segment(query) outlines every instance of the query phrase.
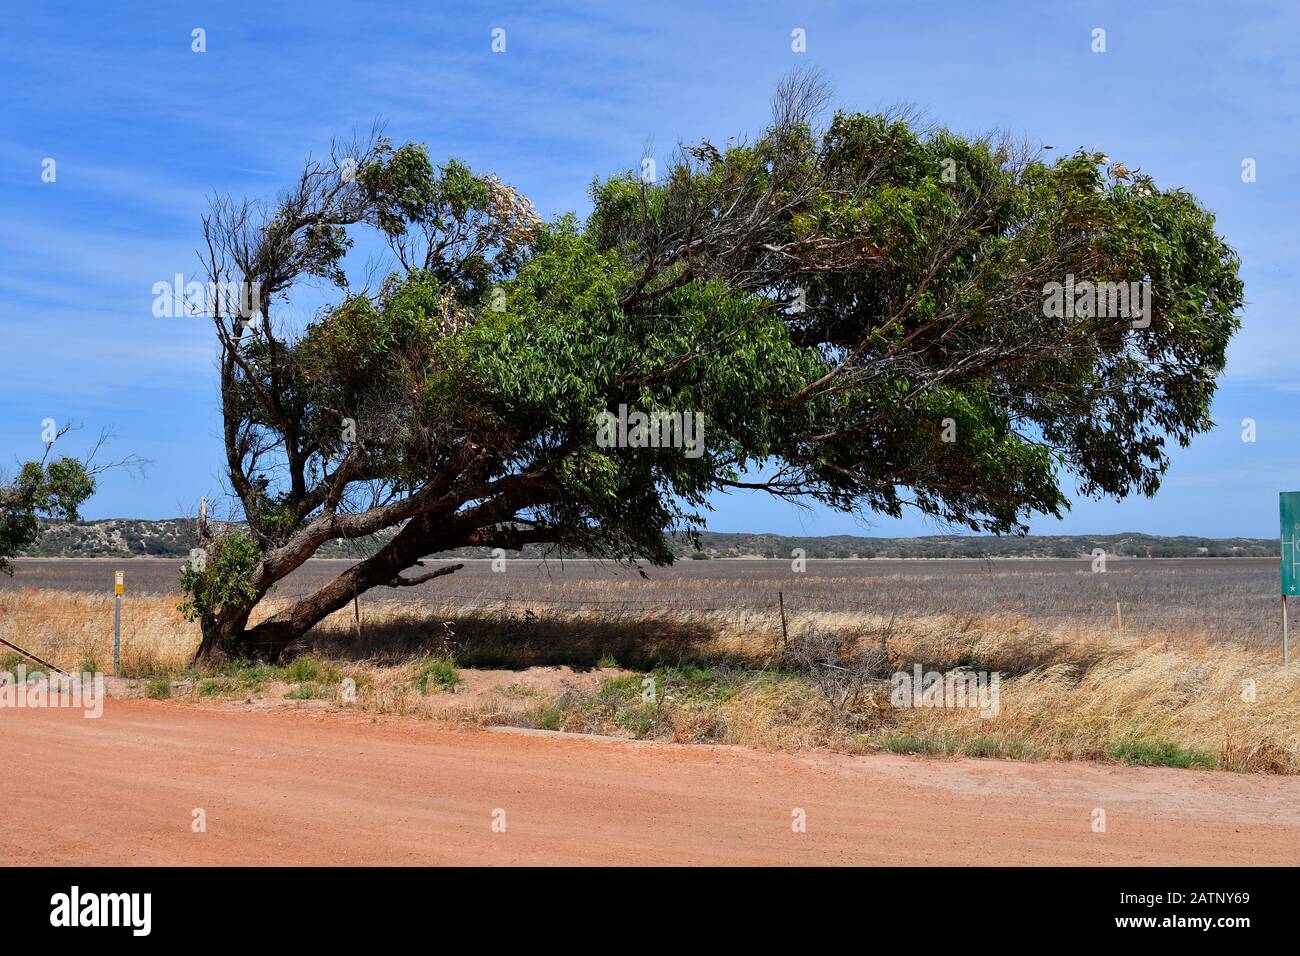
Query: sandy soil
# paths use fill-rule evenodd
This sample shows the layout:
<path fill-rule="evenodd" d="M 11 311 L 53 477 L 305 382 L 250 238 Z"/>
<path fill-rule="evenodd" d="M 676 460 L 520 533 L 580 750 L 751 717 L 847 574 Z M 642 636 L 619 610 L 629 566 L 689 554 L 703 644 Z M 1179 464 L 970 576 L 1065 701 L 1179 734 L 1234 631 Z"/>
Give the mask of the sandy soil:
<path fill-rule="evenodd" d="M 7 864 L 1229 864 L 1300 863 L 1300 779 L 1076 764 L 757 753 L 743 749 L 629 742 L 513 731 L 456 731 L 415 719 L 112 699 L 98 721 L 69 710 L 0 710 L 0 862 Z M 791 832 L 796 808 L 806 812 L 806 832 Z M 195 808 L 206 814 L 206 832 L 192 832 Z M 1092 831 L 1097 808 L 1106 811 L 1106 832 Z M 494 811 L 504 811 L 505 832 L 493 832 Z"/>

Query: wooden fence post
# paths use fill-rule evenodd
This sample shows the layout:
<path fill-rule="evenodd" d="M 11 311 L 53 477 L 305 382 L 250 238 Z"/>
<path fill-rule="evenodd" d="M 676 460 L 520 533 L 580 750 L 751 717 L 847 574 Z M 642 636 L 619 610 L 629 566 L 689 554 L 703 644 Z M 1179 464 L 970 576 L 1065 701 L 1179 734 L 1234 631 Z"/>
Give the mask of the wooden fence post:
<path fill-rule="evenodd" d="M 788 650 L 788 632 L 782 591 L 778 591 L 778 595 L 780 611 L 782 631 L 782 643 L 783 651 Z"/>

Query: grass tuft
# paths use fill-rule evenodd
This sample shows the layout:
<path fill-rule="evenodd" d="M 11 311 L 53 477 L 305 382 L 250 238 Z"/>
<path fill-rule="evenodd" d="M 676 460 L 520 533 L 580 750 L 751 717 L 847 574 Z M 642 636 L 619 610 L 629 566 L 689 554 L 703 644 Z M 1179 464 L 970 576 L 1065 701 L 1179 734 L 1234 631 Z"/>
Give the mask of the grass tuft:
<path fill-rule="evenodd" d="M 330 662 L 321 660 L 309 654 L 305 654 L 295 659 L 283 669 L 282 675 L 284 680 L 294 683 L 307 682 L 329 684 L 338 684 L 342 679 L 342 673 L 338 666 Z"/>
<path fill-rule="evenodd" d="M 450 689 L 460 683 L 461 678 L 453 659 L 446 655 L 434 655 L 417 662 L 413 684 L 423 694 L 427 694 Z"/>
<path fill-rule="evenodd" d="M 1195 768 L 1212 769 L 1217 765 L 1213 754 L 1184 747 L 1170 741 L 1154 740 L 1122 740 L 1111 746 L 1106 753 L 1110 759 L 1134 765 L 1172 767 L 1184 769 Z"/>

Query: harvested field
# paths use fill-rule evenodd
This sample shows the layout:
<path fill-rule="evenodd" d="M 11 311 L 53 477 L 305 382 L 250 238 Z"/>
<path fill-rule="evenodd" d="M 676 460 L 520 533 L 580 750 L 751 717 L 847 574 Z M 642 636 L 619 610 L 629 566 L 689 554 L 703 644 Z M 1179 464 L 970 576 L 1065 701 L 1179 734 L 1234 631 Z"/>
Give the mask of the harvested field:
<path fill-rule="evenodd" d="M 1118 601 L 1125 633 L 1168 639 L 1223 640 L 1280 652 L 1278 561 L 1271 559 L 1110 559 L 1105 573 L 1093 573 L 1090 560 L 1025 559 L 957 560 L 808 560 L 806 573 L 794 573 L 789 562 L 769 560 L 682 561 L 670 568 L 647 568 L 645 580 L 629 569 L 593 561 L 508 561 L 505 573 L 493 573 L 490 561 L 469 561 L 458 573 L 411 589 L 375 589 L 361 597 L 362 610 L 375 603 L 398 602 L 439 608 L 574 613 L 647 615 L 667 610 L 761 619 L 779 627 L 777 592 L 783 592 L 788 617 L 813 612 L 910 617 L 1012 616 L 1109 635 L 1115 632 Z M 0 593 L 22 587 L 101 594 L 111 593 L 113 569 L 127 570 L 128 596 L 175 594 L 181 561 L 162 559 L 20 559 L 14 579 L 0 578 Z M 288 577 L 273 594 L 280 599 L 299 597 L 326 583 L 348 565 L 346 561 L 312 560 Z"/>

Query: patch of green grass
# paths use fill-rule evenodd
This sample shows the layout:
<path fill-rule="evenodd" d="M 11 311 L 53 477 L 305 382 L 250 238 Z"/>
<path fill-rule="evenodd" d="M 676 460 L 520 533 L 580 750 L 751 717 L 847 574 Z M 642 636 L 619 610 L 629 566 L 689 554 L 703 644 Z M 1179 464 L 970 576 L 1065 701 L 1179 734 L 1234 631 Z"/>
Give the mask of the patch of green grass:
<path fill-rule="evenodd" d="M 531 728 L 558 731 L 562 729 L 565 714 L 568 708 L 568 702 L 562 697 L 555 700 L 544 703 L 529 709 L 524 716 L 525 724 Z"/>
<path fill-rule="evenodd" d="M 736 676 L 730 673 L 731 668 L 707 666 L 701 666 L 687 662 L 674 667 L 668 667 L 656 668 L 657 672 L 662 674 L 668 679 L 687 684 L 701 685 L 714 684 L 726 681 L 730 678 Z M 753 677 L 758 672 L 746 671 L 746 677 Z"/>
<path fill-rule="evenodd" d="M 214 672 L 209 672 L 205 675 L 195 675 L 198 679 L 196 690 L 197 696 L 204 697 L 249 696 L 262 691 L 267 681 L 284 679 L 285 669 L 262 663 L 238 662 L 229 662 Z"/>
<path fill-rule="evenodd" d="M 321 698 L 326 695 L 315 685 L 310 683 L 302 683 L 285 694 L 285 700 L 307 700 Z"/>
<path fill-rule="evenodd" d="M 462 681 L 451 656 L 440 655 L 426 658 L 418 664 L 413 684 L 424 694 L 436 691 L 450 689 Z"/>
<path fill-rule="evenodd" d="M 1216 761 L 1213 755 L 1179 745 L 1169 741 L 1134 739 L 1127 739 L 1118 742 L 1107 749 L 1106 755 L 1112 759 L 1139 766 L 1160 766 L 1184 769 L 1196 768 L 1211 769 L 1215 767 Z"/>
<path fill-rule="evenodd" d="M 585 732 L 611 734 L 619 732 L 637 738 L 660 736 L 668 726 L 658 695 L 653 702 L 645 699 L 643 682 L 651 675 L 639 674 L 627 674 L 616 677 L 603 679 L 592 693 L 568 693 L 540 710 L 541 715 L 555 730 L 559 725 L 576 726 Z M 656 695 L 661 691 L 657 685 Z"/>
<path fill-rule="evenodd" d="M 617 706 L 629 702 L 634 698 L 640 700 L 643 676 L 638 674 L 602 679 L 596 691 L 596 696 L 601 703 L 611 706 Z"/>
<path fill-rule="evenodd" d="M 642 739 L 666 738 L 674 735 L 674 720 L 686 713 L 696 729 L 708 724 L 704 717 L 713 713 L 715 726 L 725 731 L 726 723 L 715 713 L 719 705 L 756 686 L 773 686 L 799 678 L 774 671 L 754 670 L 725 664 L 705 667 L 679 662 L 673 666 L 660 666 L 650 672 L 627 673 L 601 679 L 593 691 L 568 692 L 553 700 L 540 702 L 525 714 L 526 725 L 544 729 L 571 729 L 586 733 L 619 735 Z M 648 681 L 654 681 L 654 694 L 647 698 Z"/>
<path fill-rule="evenodd" d="M 614 716 L 614 723 L 635 738 L 640 739 L 656 735 L 663 725 L 662 713 L 655 705 L 643 704 L 641 706 L 624 709 L 617 712 Z"/>
<path fill-rule="evenodd" d="M 222 697 L 242 694 L 246 688 L 233 678 L 229 677 L 201 678 L 196 685 L 195 692 L 199 698 Z"/>
<path fill-rule="evenodd" d="M 620 666 L 616 658 L 612 654 L 606 653 L 595 663 L 596 668 L 605 669 L 616 669 Z"/>
<path fill-rule="evenodd" d="M 228 675 L 243 685 L 260 685 L 269 680 L 283 678 L 284 669 L 270 664 L 242 662 L 230 668 Z"/>
<path fill-rule="evenodd" d="M 789 682 L 806 683 L 800 675 L 771 670 L 758 670 L 727 664 L 704 667 L 689 663 L 655 669 L 656 690 L 659 695 L 671 695 L 678 703 L 689 702 L 708 704 L 727 702 L 745 689 L 764 688 Z M 638 690 L 641 678 L 637 678 Z"/>
<path fill-rule="evenodd" d="M 150 679 L 146 687 L 146 693 L 149 698 L 159 700 L 165 700 L 170 698 L 172 693 L 172 681 L 170 675 L 159 675 Z"/>
<path fill-rule="evenodd" d="M 305 682 L 329 684 L 339 683 L 342 679 L 342 673 L 336 665 L 328 661 L 322 661 L 310 655 L 304 655 L 295 659 L 283 669 L 283 677 L 286 681 L 297 683 Z"/>

